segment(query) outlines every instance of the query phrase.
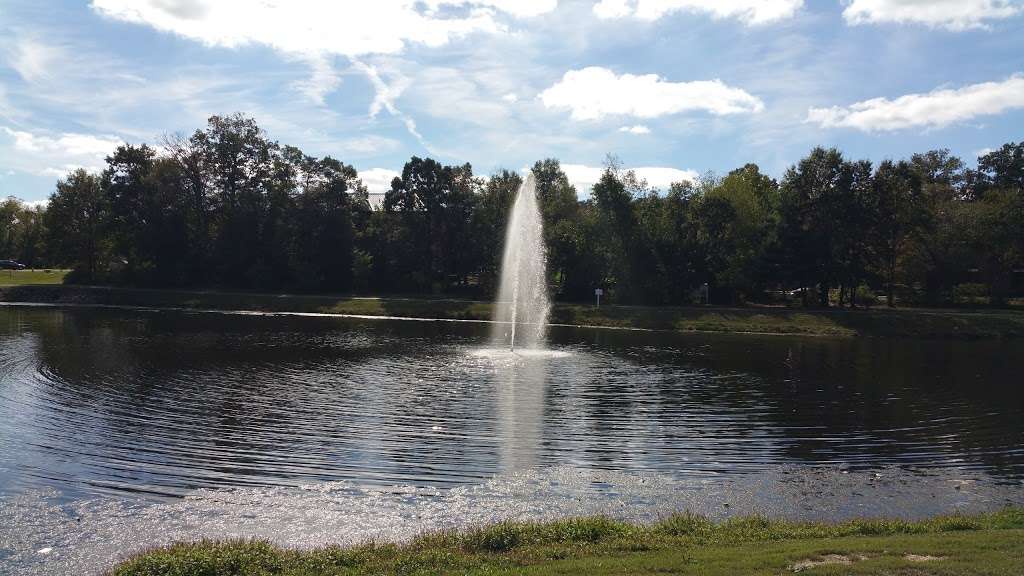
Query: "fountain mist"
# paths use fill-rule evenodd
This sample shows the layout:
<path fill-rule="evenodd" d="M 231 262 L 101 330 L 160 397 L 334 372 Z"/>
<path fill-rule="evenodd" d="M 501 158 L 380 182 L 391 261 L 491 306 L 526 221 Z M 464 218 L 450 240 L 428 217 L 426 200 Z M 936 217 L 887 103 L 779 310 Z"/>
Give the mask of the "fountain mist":
<path fill-rule="evenodd" d="M 543 239 L 543 224 L 537 202 L 534 176 L 531 172 L 519 188 L 507 226 L 499 292 L 495 305 L 497 322 L 492 335 L 495 343 L 507 345 L 512 349 L 523 348 L 542 348 L 550 306 L 547 295 L 546 282 L 546 252 Z"/>

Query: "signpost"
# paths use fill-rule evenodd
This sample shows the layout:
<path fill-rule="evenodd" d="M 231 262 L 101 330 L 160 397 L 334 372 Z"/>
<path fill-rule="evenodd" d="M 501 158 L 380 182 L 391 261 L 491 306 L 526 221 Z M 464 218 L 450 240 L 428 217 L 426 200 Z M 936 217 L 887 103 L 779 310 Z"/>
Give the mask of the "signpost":
<path fill-rule="evenodd" d="M 599 288 L 598 288 L 594 291 L 595 297 L 596 295 L 597 307 L 601 306 L 600 305 L 600 301 L 601 297 L 603 294 L 603 289 Z"/>

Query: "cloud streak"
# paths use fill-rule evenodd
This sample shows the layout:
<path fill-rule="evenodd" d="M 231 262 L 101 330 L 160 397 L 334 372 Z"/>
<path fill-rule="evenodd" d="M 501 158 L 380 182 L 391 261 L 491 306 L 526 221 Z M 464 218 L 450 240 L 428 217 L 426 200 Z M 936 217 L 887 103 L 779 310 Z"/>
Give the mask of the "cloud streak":
<path fill-rule="evenodd" d="M 395 101 L 408 85 L 408 79 L 403 76 L 399 75 L 390 83 L 385 82 L 377 67 L 362 62 L 357 60 L 353 60 L 354 67 L 366 75 L 375 91 L 375 95 L 368 112 L 371 119 L 376 117 L 382 110 L 386 110 L 389 114 L 399 119 L 406 128 L 407 132 L 415 138 L 425 148 L 430 151 L 430 147 L 422 135 L 417 129 L 415 120 L 397 108 Z"/>

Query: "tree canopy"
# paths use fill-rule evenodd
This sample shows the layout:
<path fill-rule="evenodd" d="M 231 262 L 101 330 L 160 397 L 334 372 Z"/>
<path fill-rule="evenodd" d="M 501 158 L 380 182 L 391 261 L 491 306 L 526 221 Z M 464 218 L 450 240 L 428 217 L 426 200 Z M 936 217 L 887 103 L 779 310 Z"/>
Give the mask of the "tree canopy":
<path fill-rule="evenodd" d="M 883 294 L 888 302 L 947 303 L 969 292 L 1000 303 L 1024 289 L 1024 143 L 1009 143 L 979 158 L 976 170 L 943 149 L 878 163 L 849 159 L 836 149 L 816 148 L 775 180 L 750 163 L 719 178 L 711 174 L 658 191 L 612 157 L 588 196 L 573 188 L 557 159 L 540 159 L 532 167 L 544 222 L 551 294 L 565 300 L 587 300 L 599 286 L 612 302 L 646 304 L 682 304 L 699 300 L 703 289 L 718 303 L 761 301 L 796 292 L 805 305 L 853 304 L 866 293 Z M 12 198 L 0 203 L 0 258 L 16 258 L 31 266 L 73 266 L 72 281 L 137 285 L 340 292 L 460 294 L 488 298 L 495 290 L 508 214 L 524 175 L 504 169 L 480 178 L 469 163 L 448 165 L 431 158 L 412 157 L 391 184 L 380 210 L 371 210 L 367 190 L 354 167 L 332 157 L 314 157 L 271 140 L 252 118 L 237 114 L 211 117 L 206 127 L 188 136 L 167 137 L 159 146 L 125 144 L 114 150 L 99 175 L 77 169 L 59 182 L 46 207 L 30 207 Z"/>

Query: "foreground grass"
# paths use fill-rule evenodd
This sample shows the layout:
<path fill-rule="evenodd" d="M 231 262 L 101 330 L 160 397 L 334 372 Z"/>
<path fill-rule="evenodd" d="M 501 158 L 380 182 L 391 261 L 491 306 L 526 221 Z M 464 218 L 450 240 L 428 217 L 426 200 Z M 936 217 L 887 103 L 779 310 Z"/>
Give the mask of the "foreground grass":
<path fill-rule="evenodd" d="M 1024 310 L 951 310 L 917 309 L 828 310 L 771 308 L 600 306 L 559 303 L 552 308 L 551 322 L 560 324 L 683 331 L 738 332 L 832 336 L 875 336 L 931 338 L 1003 338 L 1024 336 Z M 0 285 L 0 301 L 116 305 L 197 309 L 293 312 L 472 320 L 491 320 L 493 312 L 493 303 L 467 300 L 433 298 L 365 298 L 344 296 L 265 294 L 242 292 L 160 290 L 71 286 L 7 286 Z"/>
<path fill-rule="evenodd" d="M 754 518 L 732 520 L 717 524 L 693 515 L 674 515 L 654 525 L 634 525 L 600 517 L 563 520 L 551 523 L 504 523 L 465 532 L 426 535 L 404 545 L 370 544 L 352 548 L 329 547 L 305 551 L 282 549 L 261 541 L 244 541 L 183 543 L 150 551 L 123 562 L 109 573 L 114 576 L 171 576 L 283 575 L 310 576 L 377 574 L 417 575 L 422 574 L 638 574 L 763 575 L 802 571 L 818 574 L 896 575 L 1018 575 L 1024 573 L 1024 510 L 1011 509 L 979 516 L 947 516 L 919 522 L 888 520 L 865 520 L 834 524 L 795 523 Z"/>
<path fill-rule="evenodd" d="M 69 270 L 32 270 L 0 270 L 0 286 L 44 285 L 50 285 L 61 284 Z"/>

